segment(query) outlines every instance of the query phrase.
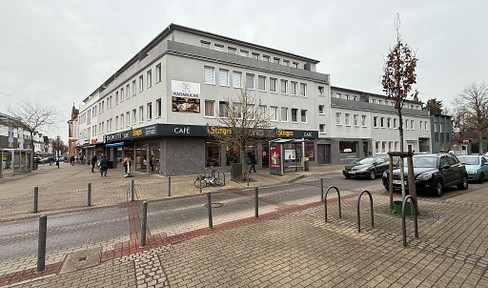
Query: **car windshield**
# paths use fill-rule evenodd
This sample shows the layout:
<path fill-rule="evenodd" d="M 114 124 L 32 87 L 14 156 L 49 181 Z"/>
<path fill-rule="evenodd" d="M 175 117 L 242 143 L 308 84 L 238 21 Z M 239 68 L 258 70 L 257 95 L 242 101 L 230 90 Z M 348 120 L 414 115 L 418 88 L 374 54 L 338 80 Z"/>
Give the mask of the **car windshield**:
<path fill-rule="evenodd" d="M 414 156 L 413 159 L 413 164 L 414 168 L 436 168 L 437 166 L 437 157 L 421 156 Z M 408 165 L 406 159 L 404 161 L 404 167 L 407 167 Z"/>
<path fill-rule="evenodd" d="M 458 156 L 459 161 L 463 164 L 470 165 L 479 165 L 479 157 L 472 157 L 462 156 Z"/>
<path fill-rule="evenodd" d="M 361 164 L 359 165 L 373 164 L 373 163 L 375 159 L 376 158 L 364 158 L 360 159 L 357 159 L 352 162 L 352 164 Z"/>

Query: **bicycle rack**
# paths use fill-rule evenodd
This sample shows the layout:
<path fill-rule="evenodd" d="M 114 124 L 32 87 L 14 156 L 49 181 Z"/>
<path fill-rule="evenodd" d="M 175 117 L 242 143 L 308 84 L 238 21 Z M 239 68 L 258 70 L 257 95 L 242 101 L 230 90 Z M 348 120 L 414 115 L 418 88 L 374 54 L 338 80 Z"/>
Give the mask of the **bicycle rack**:
<path fill-rule="evenodd" d="M 325 219 L 326 224 L 327 222 L 327 197 L 328 193 L 331 189 L 335 189 L 338 195 L 338 204 L 339 218 L 343 218 L 341 216 L 341 199 L 340 192 L 338 188 L 334 186 L 331 186 L 330 188 L 329 186 L 325 193 L 324 197 L 324 201 Z"/>
<path fill-rule="evenodd" d="M 371 224 L 373 228 L 374 226 L 374 219 L 373 204 L 373 200 L 372 196 L 370 192 L 366 190 L 364 190 L 359 194 L 357 204 L 357 214 L 358 230 L 359 234 L 361 232 L 360 217 L 360 202 L 361 196 L 365 193 L 367 193 L 370 199 L 371 217 Z"/>
<path fill-rule="evenodd" d="M 418 210 L 417 203 L 413 197 L 411 196 L 413 195 L 407 195 L 403 201 L 402 206 L 402 226 L 403 242 L 403 246 L 407 248 L 406 234 L 405 207 L 408 200 L 410 199 L 413 203 L 412 207 L 414 207 L 413 216 L 414 214 L 414 226 L 415 238 L 418 238 L 418 225 L 417 212 Z"/>

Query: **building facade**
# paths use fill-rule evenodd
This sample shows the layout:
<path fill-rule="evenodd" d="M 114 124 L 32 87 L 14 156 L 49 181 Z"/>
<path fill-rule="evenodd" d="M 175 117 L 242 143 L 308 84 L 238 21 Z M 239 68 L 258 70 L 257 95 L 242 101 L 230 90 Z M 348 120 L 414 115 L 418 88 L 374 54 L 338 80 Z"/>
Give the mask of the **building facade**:
<path fill-rule="evenodd" d="M 443 115 L 430 115 L 431 119 L 432 143 L 432 153 L 446 152 L 452 149 L 453 134 L 453 130 L 452 125 L 451 116 Z"/>
<path fill-rule="evenodd" d="M 330 75 L 316 72 L 317 60 L 190 28 L 171 24 L 85 99 L 78 116 L 79 133 L 77 143 L 80 154 L 90 159 L 93 154 L 106 154 L 115 167 L 127 155 L 131 156 L 133 168 L 169 175 L 201 173 L 206 166 L 215 166 L 230 170 L 231 163 L 247 160 L 239 158 L 238 148 L 219 145 L 212 136 L 216 133 L 228 133 L 226 127 L 219 127 L 218 117 L 225 117 L 231 99 L 239 94 L 244 89 L 262 102 L 258 109 L 268 115 L 275 138 L 301 139 L 304 147 L 296 151 L 296 158 L 308 157 L 311 165 L 315 165 L 347 162 L 356 157 L 384 154 L 398 146 L 398 133 L 394 125 L 394 107 L 373 102 L 386 97 L 342 88 L 330 88 Z M 420 103 L 408 102 L 413 107 L 405 109 L 406 124 L 414 128 L 405 130 L 406 144 L 418 151 L 430 150 L 430 121 L 426 112 L 421 110 Z M 245 148 L 256 152 L 258 167 L 269 168 L 269 142 L 259 141 Z M 350 99 L 337 96 L 349 94 Z"/>

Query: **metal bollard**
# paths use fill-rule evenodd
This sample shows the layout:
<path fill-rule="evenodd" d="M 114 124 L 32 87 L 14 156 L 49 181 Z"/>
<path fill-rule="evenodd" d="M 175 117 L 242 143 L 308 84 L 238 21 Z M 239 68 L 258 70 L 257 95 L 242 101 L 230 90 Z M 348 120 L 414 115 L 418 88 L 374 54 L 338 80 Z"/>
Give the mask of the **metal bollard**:
<path fill-rule="evenodd" d="M 37 213 L 38 211 L 38 187 L 34 187 L 34 202 L 33 213 Z"/>
<path fill-rule="evenodd" d="M 320 178 L 320 184 L 321 196 L 321 200 L 322 202 L 326 201 L 324 199 L 324 188 L 323 181 L 323 177 Z"/>
<path fill-rule="evenodd" d="M 131 201 L 134 201 L 135 197 L 135 190 L 134 179 L 132 179 L 131 182 Z"/>
<path fill-rule="evenodd" d="M 141 234 L 141 242 L 140 246 L 141 248 L 146 246 L 146 239 L 147 221 L 147 201 L 145 201 L 143 202 L 142 211 L 142 215 Z"/>
<path fill-rule="evenodd" d="M 208 211 L 209 225 L 209 230 L 213 230 L 214 229 L 213 226 L 212 212 L 211 199 L 211 193 L 209 192 L 207 192 Z"/>
<path fill-rule="evenodd" d="M 45 270 L 46 248 L 47 225 L 47 215 L 44 214 L 40 216 L 39 221 L 39 228 L 38 247 L 38 251 L 37 268 L 37 272 L 41 272 Z"/>
<path fill-rule="evenodd" d="M 201 174 L 198 176 L 199 180 L 199 193 L 202 193 L 202 178 L 201 180 L 202 175 Z"/>
<path fill-rule="evenodd" d="M 88 182 L 88 206 L 91 206 L 91 184 L 92 183 Z"/>
<path fill-rule="evenodd" d="M 248 170 L 247 175 L 247 186 L 249 186 L 249 176 L 250 174 Z"/>
<path fill-rule="evenodd" d="M 171 176 L 169 176 L 168 179 L 168 196 L 171 196 Z"/>
<path fill-rule="evenodd" d="M 258 205 L 259 200 L 258 199 L 258 187 L 255 187 L 254 190 L 255 206 L 255 218 L 257 219 L 259 218 Z"/>

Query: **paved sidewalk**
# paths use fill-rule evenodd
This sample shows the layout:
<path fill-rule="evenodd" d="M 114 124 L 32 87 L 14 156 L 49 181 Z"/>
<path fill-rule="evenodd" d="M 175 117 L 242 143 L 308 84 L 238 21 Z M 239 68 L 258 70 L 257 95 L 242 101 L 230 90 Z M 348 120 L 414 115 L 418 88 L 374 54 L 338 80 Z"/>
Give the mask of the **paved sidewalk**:
<path fill-rule="evenodd" d="M 78 165 L 72 166 L 68 163 L 61 163 L 60 170 L 54 165 L 40 165 L 38 170 L 25 174 L 0 178 L 0 223 L 7 220 L 33 217 L 37 217 L 41 214 L 49 215 L 55 213 L 87 209 L 88 195 L 88 183 L 91 182 L 92 192 L 92 208 L 111 206 L 126 202 L 130 199 L 131 179 L 135 184 L 135 200 L 153 200 L 198 195 L 200 191 L 193 185 L 197 175 L 171 176 L 171 196 L 168 196 L 168 178 L 157 174 L 149 174 L 141 172 L 134 172 L 132 178 L 123 178 L 124 171 L 120 169 L 109 169 L 107 177 L 100 177 L 100 173 L 90 173 L 91 166 L 85 165 Z M 284 176 L 271 175 L 267 169 L 260 170 L 256 173 L 252 173 L 252 181 L 249 187 L 258 186 L 263 187 L 277 185 L 304 178 L 316 178 L 329 173 L 340 173 L 343 165 L 327 165 L 323 166 L 310 167 L 310 171 L 299 171 L 287 170 Z M 246 188 L 248 183 L 237 183 L 229 179 L 231 174 L 226 173 L 226 185 L 222 187 L 207 187 L 203 189 L 203 193 Z M 39 200 L 38 213 L 33 214 L 33 191 L 35 186 L 39 186 Z"/>
<path fill-rule="evenodd" d="M 367 201 L 361 204 L 362 232 L 358 234 L 355 220 L 356 197 L 343 200 L 343 219 L 338 218 L 336 205 L 330 205 L 329 223 L 325 223 L 323 217 L 323 207 L 314 207 L 279 217 L 270 217 L 244 225 L 237 225 L 231 229 L 216 227 L 216 231 L 198 231 L 191 236 L 170 242 L 156 248 L 118 258 L 108 259 L 96 267 L 60 275 L 56 275 L 26 282 L 12 287 L 333 287 L 488 287 L 488 262 L 486 233 L 488 224 L 487 188 L 442 200 L 427 200 L 420 203 L 422 211 L 419 227 L 419 239 L 414 239 L 412 219 L 408 219 L 408 248 L 403 248 L 400 230 L 401 220 L 398 216 L 385 213 L 383 207 L 389 203 L 386 193 L 374 193 L 375 213 L 375 228 L 370 227 Z M 438 211 L 437 217 L 431 213 Z M 473 225 L 465 224 L 473 221 Z"/>

